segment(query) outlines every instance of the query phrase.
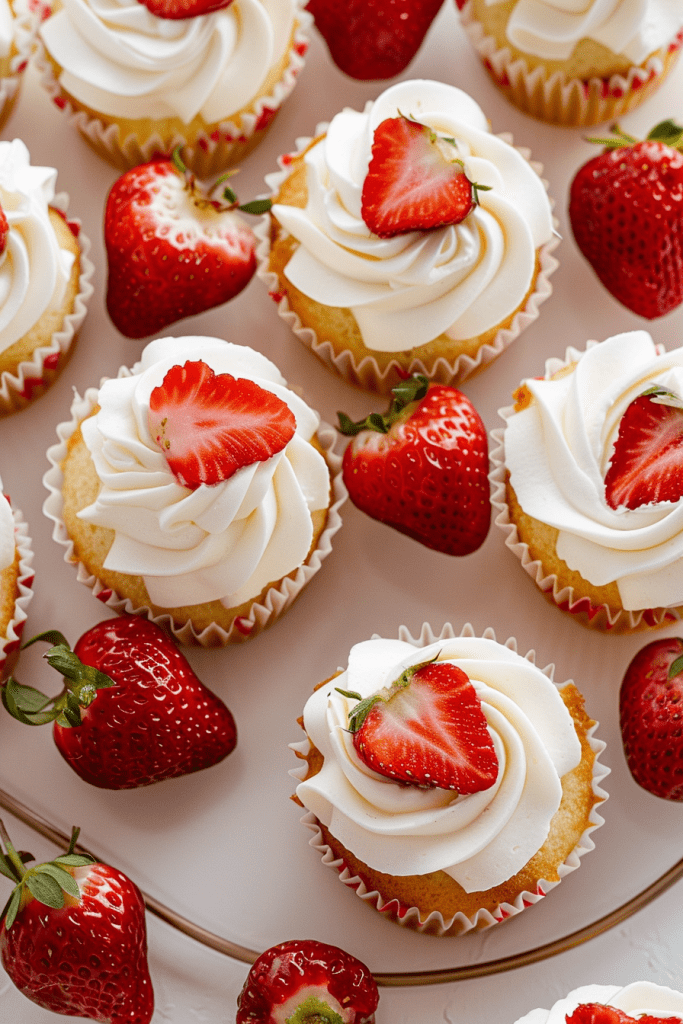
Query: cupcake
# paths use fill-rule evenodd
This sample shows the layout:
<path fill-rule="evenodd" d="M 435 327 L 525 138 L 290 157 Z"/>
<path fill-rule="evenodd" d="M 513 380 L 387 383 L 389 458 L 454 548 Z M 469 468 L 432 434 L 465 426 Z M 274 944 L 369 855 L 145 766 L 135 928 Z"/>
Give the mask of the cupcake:
<path fill-rule="evenodd" d="M 517 1020 L 516 1024 L 584 1024 L 590 1020 L 590 1016 L 581 1016 L 575 1013 L 578 1007 L 611 1007 L 625 1015 L 617 1017 L 622 1024 L 636 1024 L 642 1017 L 671 1019 L 671 1024 L 683 1021 L 683 994 L 667 987 L 643 981 L 629 984 L 623 987 L 616 985 L 586 985 L 574 990 L 566 997 L 557 1001 L 550 1010 L 536 1008 Z"/>
<path fill-rule="evenodd" d="M 43 83 L 56 104 L 69 111 L 73 122 L 97 151 L 123 170 L 183 146 L 183 162 L 200 176 L 210 176 L 242 159 L 257 144 L 296 81 L 308 43 L 302 30 L 312 21 L 299 0 L 235 0 L 222 4 L 174 3 L 163 0 L 56 0 L 52 15 L 41 25 L 38 58 Z M 209 12 L 192 14 L 197 7 Z"/>
<path fill-rule="evenodd" d="M 683 12 L 679 0 L 592 0 L 567 4 L 561 0 L 467 0 L 462 11 L 462 23 L 495 84 L 520 110 L 546 121 L 569 126 L 591 125 L 619 117 L 648 98 L 673 67 L 683 41 Z"/>
<path fill-rule="evenodd" d="M 375 638 L 352 647 L 347 668 L 320 685 L 306 704 L 302 721 L 307 739 L 293 747 L 305 764 L 298 772 L 297 799 L 309 813 L 302 819 L 314 832 L 311 843 L 364 902 L 411 929 L 443 935 L 488 927 L 533 905 L 579 864 L 580 857 L 594 845 L 589 833 L 603 822 L 595 807 L 606 795 L 598 784 L 607 772 L 597 761 L 604 744 L 593 738 L 595 724 L 586 715 L 580 693 L 571 681 L 556 687 L 548 670 L 536 667 L 532 653 L 520 657 L 514 641 L 498 644 L 491 629 L 476 638 L 469 626 L 457 638 L 449 625 L 436 637 L 426 625 L 417 641 L 402 627 L 399 640 Z M 358 721 L 370 703 L 365 698 L 379 694 L 359 729 Z"/>
<path fill-rule="evenodd" d="M 394 84 L 361 113 L 346 108 L 327 125 L 319 126 L 315 140 L 301 140 L 298 153 L 281 158 L 281 171 L 267 178 L 275 205 L 259 227 L 259 272 L 295 332 L 324 362 L 354 384 L 386 394 L 410 373 L 422 373 L 441 383 L 456 383 L 498 355 L 538 314 L 538 306 L 551 292 L 548 276 L 557 265 L 551 253 L 556 244 L 549 200 L 536 166 L 505 137 L 493 136 L 481 108 L 463 91 L 439 82 L 411 81 Z M 425 221 L 417 217 L 416 202 L 404 218 L 404 197 L 418 193 L 432 204 L 434 215 Z M 375 212 L 378 198 L 396 215 L 380 238 Z M 451 203 L 450 188 L 465 184 L 465 215 Z M 391 180 L 383 158 L 388 147 L 399 180 Z"/>
<path fill-rule="evenodd" d="M 0 479 L 0 679 L 5 679 L 9 674 L 19 652 L 20 640 L 27 615 L 27 608 L 32 596 L 33 571 L 32 566 L 33 554 L 27 526 L 20 511 L 12 508 L 9 499 L 3 492 L 2 483 Z"/>
<path fill-rule="evenodd" d="M 683 430 L 683 347 L 666 353 L 645 331 L 633 331 L 591 344 L 582 352 L 569 348 L 564 360 L 548 360 L 544 378 L 527 378 L 515 394 L 515 405 L 500 411 L 506 423 L 504 432 L 495 432 L 492 504 L 500 510 L 495 522 L 506 532 L 506 542 L 547 598 L 583 623 L 599 629 L 621 632 L 663 625 L 680 618 L 683 610 L 683 464 L 680 453 Z"/>
<path fill-rule="evenodd" d="M 71 422 L 58 426 L 60 442 L 47 452 L 52 467 L 44 479 L 50 494 L 43 509 L 54 522 L 53 537 L 65 546 L 65 560 L 78 566 L 78 578 L 116 612 L 143 613 L 174 633 L 180 642 L 216 646 L 252 637 L 284 611 L 319 567 L 340 524 L 338 509 L 346 493 L 338 477 L 339 461 L 331 454 L 335 431 L 320 424 L 319 416 L 289 389 L 276 367 L 259 352 L 212 337 L 159 338 L 146 346 L 138 363 L 74 399 Z"/>
<path fill-rule="evenodd" d="M 0 143 L 0 414 L 10 413 L 25 406 L 46 389 L 66 362 L 78 329 L 85 315 L 87 302 L 92 292 L 91 278 L 94 269 L 87 256 L 90 246 L 77 221 L 67 219 L 68 198 L 63 194 L 55 197 L 56 169 L 31 166 L 28 150 L 21 140 Z"/>

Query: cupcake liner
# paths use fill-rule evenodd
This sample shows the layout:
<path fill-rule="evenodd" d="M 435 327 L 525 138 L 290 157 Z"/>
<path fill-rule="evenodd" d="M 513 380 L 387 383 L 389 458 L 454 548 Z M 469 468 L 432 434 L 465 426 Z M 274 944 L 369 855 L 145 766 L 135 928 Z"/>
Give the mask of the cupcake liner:
<path fill-rule="evenodd" d="M 28 532 L 28 526 L 19 510 L 12 508 L 14 523 L 15 544 L 19 555 L 19 570 L 16 587 L 16 597 L 13 615 L 7 627 L 6 634 L 0 638 L 0 680 L 5 679 L 10 673 L 18 655 L 23 631 L 27 616 L 27 609 L 33 594 L 32 586 L 34 578 L 32 542 Z"/>
<path fill-rule="evenodd" d="M 323 863 L 337 872 L 340 882 L 353 890 L 360 899 L 403 927 L 437 936 L 460 935 L 472 930 L 483 930 L 521 913 L 524 909 L 537 903 L 550 891 L 558 885 L 560 881 L 539 879 L 535 892 L 521 891 L 513 901 L 499 904 L 493 912 L 481 907 L 472 917 L 460 912 L 446 919 L 440 912 L 434 911 L 423 917 L 418 908 L 405 906 L 395 899 L 387 902 L 377 890 L 370 891 L 359 876 L 353 874 L 342 858 L 338 858 L 325 841 L 317 817 L 308 811 L 300 820 L 313 834 L 308 843 L 320 854 Z M 589 816 L 590 824 L 583 832 L 576 846 L 557 870 L 561 880 L 579 867 L 582 857 L 595 848 L 591 833 L 605 822 L 594 805 Z M 398 638 L 420 648 L 442 640 L 457 637 L 473 637 L 477 635 L 471 624 L 465 624 L 458 635 L 448 622 L 437 636 L 425 622 L 418 637 L 413 637 L 406 626 L 399 627 Z M 601 804 L 609 798 L 601 784 L 611 770 L 598 762 L 606 744 L 594 736 L 598 723 L 594 723 L 587 735 L 594 756 L 592 787 L 595 796 Z M 298 756 L 305 758 L 310 749 L 310 742 L 306 739 L 289 745 Z M 307 772 L 307 766 L 303 765 L 288 772 L 295 779 L 302 782 Z M 503 645 L 517 653 L 517 641 L 510 637 Z M 493 628 L 487 628 L 480 636 L 496 641 Z M 540 670 L 552 681 L 554 668 L 552 664 Z M 535 653 L 532 649 L 524 657 L 535 665 Z"/>
<path fill-rule="evenodd" d="M 35 349 L 30 359 L 20 362 L 15 374 L 6 371 L 0 374 L 0 415 L 10 414 L 23 408 L 45 391 L 58 375 L 68 359 L 76 336 L 86 314 L 88 303 L 93 293 L 92 277 L 95 269 L 88 256 L 91 247 L 89 239 L 82 230 L 80 220 L 66 216 L 70 200 L 66 193 L 58 193 L 50 205 L 62 215 L 79 243 L 80 251 L 80 266 L 79 289 L 75 297 L 73 311 L 65 316 L 61 329 L 53 333 L 50 342 Z"/>
<path fill-rule="evenodd" d="M 527 544 L 520 540 L 517 526 L 510 519 L 506 493 L 507 472 L 505 462 L 504 428 L 496 428 L 491 432 L 492 444 L 490 455 L 492 469 L 489 477 L 492 489 L 491 502 L 498 512 L 494 519 L 495 524 L 505 533 L 505 544 L 521 562 L 522 566 L 548 600 L 575 616 L 583 625 L 606 632 L 620 633 L 661 627 L 681 619 L 681 608 L 662 608 L 638 610 L 614 609 L 605 604 L 595 605 L 588 597 L 577 594 L 574 587 L 562 585 L 555 574 L 546 571 L 541 561 L 533 558 Z M 579 359 L 583 353 L 569 346 L 564 359 L 552 358 L 546 360 L 544 378 L 548 379 Z M 499 415 L 507 421 L 515 412 L 513 405 L 499 410 Z M 599 342 L 589 341 L 586 348 L 594 347 Z M 664 350 L 662 346 L 657 346 L 658 353 Z"/>
<path fill-rule="evenodd" d="M 43 86 L 54 103 L 66 113 L 69 123 L 78 130 L 94 149 L 122 171 L 173 152 L 178 146 L 182 147 L 184 163 L 198 176 L 207 178 L 242 160 L 257 144 L 264 135 L 282 104 L 293 90 L 303 66 L 308 46 L 308 33 L 314 20 L 306 9 L 299 9 L 286 68 L 268 95 L 259 96 L 248 110 L 238 112 L 216 124 L 199 126 L 190 138 L 182 131 L 157 131 L 141 137 L 134 132 L 124 135 L 117 119 L 91 113 L 77 105 L 61 88 L 42 41 L 38 38 L 34 59 Z"/>
<path fill-rule="evenodd" d="M 337 436 L 335 429 L 322 421 L 316 435 L 325 455 L 331 478 L 331 501 L 325 526 L 315 547 L 301 566 L 268 590 L 261 603 L 253 602 L 248 615 L 235 618 L 227 631 L 214 622 L 198 633 L 190 620 L 181 626 L 175 624 L 170 614 L 154 614 L 148 606 L 136 607 L 130 599 L 121 597 L 90 572 L 74 554 L 74 546 L 63 520 L 62 474 L 61 465 L 67 453 L 67 443 L 81 421 L 91 413 L 97 402 L 98 388 L 89 388 L 82 399 L 76 392 L 71 408 L 72 420 L 58 424 L 57 431 L 60 441 L 48 449 L 47 455 L 52 467 L 44 474 L 43 481 L 49 493 L 43 505 L 44 514 L 53 521 L 53 537 L 64 549 L 64 561 L 76 565 L 78 581 L 89 587 L 97 598 L 118 614 L 141 614 L 155 622 L 176 638 L 181 644 L 208 647 L 221 647 L 250 639 L 272 623 L 292 604 L 303 588 L 316 573 L 332 549 L 332 539 L 341 526 L 340 508 L 348 495 L 341 474 L 341 458 L 333 451 Z M 118 376 L 131 376 L 131 369 L 121 367 Z"/>
<path fill-rule="evenodd" d="M 572 127 L 589 126 L 615 119 L 643 102 L 657 89 L 676 61 L 683 43 L 683 32 L 679 33 L 667 48 L 652 55 L 641 65 L 632 66 L 626 75 L 615 74 L 607 78 L 569 79 L 560 71 L 549 75 L 542 66 L 531 70 L 522 58 L 513 59 L 509 48 L 498 49 L 494 38 L 486 35 L 483 26 L 473 17 L 471 4 L 468 0 L 461 12 L 462 25 L 485 67 L 497 86 L 515 106 L 527 113 L 544 121 Z"/>
<path fill-rule="evenodd" d="M 303 325 L 297 313 L 291 309 L 286 293 L 282 292 L 278 275 L 269 269 L 270 239 L 270 216 L 266 213 L 254 228 L 257 239 L 257 275 L 265 284 L 271 298 L 277 303 L 278 313 L 300 340 L 329 368 L 354 385 L 386 395 L 408 375 L 420 373 L 441 384 L 454 385 L 464 380 L 491 362 L 513 342 L 523 330 L 538 318 L 540 305 L 553 294 L 549 277 L 560 264 L 552 254 L 561 239 L 556 233 L 541 248 L 539 254 L 540 265 L 534 291 L 529 295 L 523 308 L 515 314 L 509 327 L 499 330 L 492 341 L 482 344 L 474 356 L 463 354 L 451 361 L 441 356 L 428 366 L 419 358 L 412 359 L 407 370 L 394 359 L 382 370 L 370 350 L 360 361 L 349 349 L 337 354 L 330 342 L 319 340 L 314 329 Z M 270 198 L 274 197 L 291 171 L 291 162 L 309 146 L 313 138 L 302 137 L 295 140 L 296 152 L 278 158 L 279 170 L 266 175 L 265 181 L 270 190 Z M 514 147 L 541 177 L 543 165 L 530 159 L 530 149 Z M 317 126 L 314 138 L 324 134 L 329 124 L 324 122 Z M 511 133 L 501 133 L 497 137 L 512 146 L 513 141 Z M 553 218 L 555 231 L 559 223 Z M 547 191 L 547 182 L 542 180 Z"/>

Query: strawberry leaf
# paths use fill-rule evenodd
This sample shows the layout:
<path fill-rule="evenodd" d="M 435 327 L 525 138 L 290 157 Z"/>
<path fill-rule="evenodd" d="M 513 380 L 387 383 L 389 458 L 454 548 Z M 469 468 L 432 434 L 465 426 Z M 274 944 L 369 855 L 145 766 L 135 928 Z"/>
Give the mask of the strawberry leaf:
<path fill-rule="evenodd" d="M 255 215 L 259 215 L 268 212 L 271 208 L 273 202 L 269 199 L 256 199 L 245 204 L 239 205 L 238 209 L 243 212 Z"/>
<path fill-rule="evenodd" d="M 65 854 L 59 856 L 54 859 L 53 863 L 58 864 L 75 867 L 84 866 L 95 863 L 94 859 L 91 855 Z"/>
<path fill-rule="evenodd" d="M 670 681 L 672 679 L 682 671 L 683 671 L 683 654 L 673 661 L 670 665 L 668 670 L 667 677 Z"/>
<path fill-rule="evenodd" d="M 42 875 L 46 875 L 54 879 L 63 891 L 77 899 L 79 898 L 80 892 L 77 883 L 71 874 L 53 862 L 43 864 L 38 868 L 34 869 Z"/>
<path fill-rule="evenodd" d="M 27 875 L 25 881 L 26 886 L 34 897 L 45 905 L 54 909 L 58 909 L 64 906 L 64 897 L 62 889 L 57 881 L 48 874 L 38 873 Z"/>
<path fill-rule="evenodd" d="M 683 138 L 683 128 L 675 123 L 672 119 L 668 119 L 655 126 L 647 136 L 647 140 L 658 141 L 675 148 L 680 148 L 681 141 Z"/>
<path fill-rule="evenodd" d="M 4 921 L 6 929 L 10 929 L 15 921 L 21 902 L 21 889 L 18 887 L 15 888 L 10 896 L 3 913 Z"/>
<path fill-rule="evenodd" d="M 11 880 L 15 884 L 18 880 L 17 875 L 10 861 L 4 854 L 0 854 L 0 873 Z"/>

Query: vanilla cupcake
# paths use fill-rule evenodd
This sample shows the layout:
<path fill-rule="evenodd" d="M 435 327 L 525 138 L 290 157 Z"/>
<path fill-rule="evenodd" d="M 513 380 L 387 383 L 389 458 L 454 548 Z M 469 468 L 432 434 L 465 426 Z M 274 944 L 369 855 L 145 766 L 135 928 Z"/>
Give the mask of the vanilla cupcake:
<path fill-rule="evenodd" d="M 672 1024 L 677 1020 L 683 1019 L 683 994 L 665 986 L 643 981 L 629 984 L 623 987 L 615 985 L 586 985 L 574 990 L 566 997 L 557 1001 L 550 1009 L 535 1009 L 517 1020 L 517 1024 L 573 1024 L 572 1017 L 578 1006 L 596 1004 L 600 1006 L 612 1007 L 626 1015 L 628 1021 L 638 1022 L 645 1015 L 656 1019 L 672 1017 Z"/>
<path fill-rule="evenodd" d="M 668 74 L 676 60 L 683 40 L 683 12 L 679 0 L 532 0 L 467 0 L 462 11 L 462 23 L 495 84 L 518 108 L 542 120 L 569 126 L 591 125 L 617 118 L 647 99 Z"/>
<path fill-rule="evenodd" d="M 608 771 L 597 762 L 604 745 L 593 737 L 595 725 L 586 715 L 580 693 L 571 681 L 556 687 L 549 670 L 536 667 L 532 653 L 520 657 L 514 641 L 498 644 L 491 629 L 476 638 L 468 625 L 457 638 L 449 625 L 436 637 L 426 625 L 417 641 L 402 627 L 397 641 L 377 637 L 352 647 L 347 668 L 320 685 L 306 704 L 302 721 L 307 740 L 292 747 L 305 764 L 293 774 L 300 780 L 295 794 L 308 813 L 302 820 L 315 833 L 310 844 L 362 900 L 406 927 L 439 935 L 456 934 L 493 925 L 537 902 L 575 868 L 593 844 L 590 833 L 603 822 L 595 807 L 607 796 L 598 784 Z M 444 750 L 446 734 L 458 753 L 427 763 L 416 742 L 417 752 L 411 751 L 410 728 L 396 727 L 404 744 L 398 758 L 382 749 L 381 768 L 366 753 L 370 738 L 358 732 L 358 743 L 349 732 L 359 700 L 396 685 L 399 702 L 407 681 L 412 716 L 424 705 L 432 723 L 443 710 L 444 722 L 437 748 Z M 444 766 L 455 774 L 466 764 L 455 787 L 444 788 Z M 457 688 L 457 719 L 448 697 L 451 687 Z M 472 786 L 471 777 L 486 773 L 483 785 Z M 402 716 L 389 701 L 385 714 Z"/>
<path fill-rule="evenodd" d="M 527 378 L 515 394 L 516 404 L 500 412 L 506 422 L 505 432 L 494 432 L 492 503 L 500 510 L 495 522 L 506 532 L 506 542 L 547 598 L 588 626 L 619 632 L 664 625 L 680 618 L 683 611 L 683 458 L 679 455 L 683 425 L 683 348 L 666 353 L 644 330 L 615 335 L 599 344 L 590 342 L 585 352 L 569 349 L 564 359 L 548 360 L 544 378 Z"/>
<path fill-rule="evenodd" d="M 41 25 L 38 64 L 44 85 L 57 105 L 69 111 L 73 122 L 97 151 L 123 170 L 183 146 L 183 162 L 200 176 L 211 176 L 242 159 L 259 141 L 297 80 L 308 44 L 304 33 L 312 21 L 300 0 L 237 0 L 207 14 L 159 16 L 151 12 L 166 5 L 150 0 L 149 8 L 138 0 L 56 0 L 53 14 Z"/>
<path fill-rule="evenodd" d="M 340 526 L 338 509 L 346 493 L 338 473 L 339 461 L 331 452 L 335 434 L 288 386 L 273 363 L 256 351 L 212 337 L 157 338 L 143 350 L 140 362 L 74 399 L 71 422 L 59 425 L 60 443 L 47 451 L 52 467 L 44 479 L 50 494 L 43 509 L 55 524 L 53 537 L 65 546 L 65 560 L 78 566 L 78 577 L 115 611 L 145 614 L 167 628 L 182 642 L 216 646 L 249 638 L 276 619 L 292 602 L 331 549 L 331 538 Z M 215 421 L 212 431 L 206 426 L 207 415 Z"/>
<path fill-rule="evenodd" d="M 32 595 L 33 571 L 32 567 L 33 555 L 28 529 L 20 511 L 12 508 L 9 497 L 4 494 L 0 479 L 0 679 L 5 679 L 11 671 L 19 651 L 21 637 L 26 619 L 28 606 Z"/>
<path fill-rule="evenodd" d="M 22 408 L 46 389 L 66 363 L 92 293 L 91 277 L 94 269 L 87 256 L 90 246 L 77 221 L 67 220 L 68 198 L 63 194 L 55 196 L 56 169 L 31 166 L 28 150 L 21 140 L 0 143 L 0 415 Z"/>
<path fill-rule="evenodd" d="M 505 137 L 492 135 L 483 111 L 467 94 L 449 85 L 428 81 L 404 81 L 389 88 L 361 113 L 347 108 L 317 130 L 314 140 L 299 140 L 299 152 L 281 158 L 281 172 L 267 177 L 275 206 L 259 227 L 259 273 L 295 333 L 330 367 L 355 384 L 387 394 L 405 375 L 420 372 L 442 383 L 458 382 L 495 357 L 538 315 L 538 306 L 551 293 L 548 277 L 557 264 L 551 254 L 555 244 L 551 206 L 538 168 Z M 403 116 L 432 130 L 434 144 L 443 151 L 445 168 L 459 160 L 470 182 L 479 186 L 473 210 L 461 222 L 380 237 L 371 231 L 363 217 L 363 192 L 378 126 Z"/>

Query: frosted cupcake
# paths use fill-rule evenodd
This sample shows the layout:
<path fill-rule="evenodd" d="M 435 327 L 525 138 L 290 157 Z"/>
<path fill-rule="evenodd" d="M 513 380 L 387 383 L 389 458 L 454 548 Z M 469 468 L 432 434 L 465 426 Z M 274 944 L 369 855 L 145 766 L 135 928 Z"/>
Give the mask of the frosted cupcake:
<path fill-rule="evenodd" d="M 668 74 L 676 60 L 683 40 L 683 11 L 678 0 L 530 0 L 467 0 L 462 11 L 463 23 L 488 72 L 506 97 L 522 110 L 543 120 L 570 126 L 590 125 L 617 118 L 648 98 Z"/>
<path fill-rule="evenodd" d="M 216 646 L 253 637 L 288 607 L 331 549 L 331 538 L 340 526 L 338 509 L 346 493 L 337 474 L 339 461 L 330 453 L 335 434 L 288 386 L 274 365 L 258 352 L 211 337 L 160 338 L 147 345 L 138 364 L 74 400 L 71 422 L 59 425 L 60 443 L 47 451 L 52 467 L 44 479 L 50 493 L 43 510 L 55 522 L 53 537 L 65 546 L 65 560 L 78 566 L 79 579 L 115 611 L 145 614 L 173 632 L 181 642 Z"/>
<path fill-rule="evenodd" d="M 683 463 L 680 456 L 683 433 L 683 348 L 666 353 L 645 331 L 634 331 L 590 344 L 584 352 L 568 349 L 564 360 L 548 360 L 544 379 L 527 378 L 515 394 L 516 404 L 500 412 L 506 422 L 504 433 L 496 432 L 497 447 L 493 452 L 493 504 L 501 511 L 495 521 L 507 533 L 506 542 L 547 597 L 583 623 L 603 630 L 626 631 L 665 624 L 681 617 L 683 609 Z"/>
<path fill-rule="evenodd" d="M 14 4 L 7 0 L 1 0 L 0 5 L 0 129 L 4 126 L 13 109 L 18 94 L 22 76 L 31 54 L 38 23 L 38 14 L 28 11 L 28 5 L 21 0 Z"/>
<path fill-rule="evenodd" d="M 300 152 L 281 158 L 281 172 L 267 178 L 275 205 L 260 227 L 259 272 L 283 315 L 304 343 L 329 366 L 356 385 L 386 393 L 408 374 L 422 373 L 442 383 L 458 382 L 499 354 L 538 314 L 538 306 L 551 292 L 548 276 L 557 264 L 551 254 L 555 246 L 550 203 L 536 166 L 506 138 L 491 134 L 483 111 L 467 94 L 451 86 L 431 81 L 408 81 L 392 86 L 361 113 L 345 108 L 328 126 L 320 125 L 315 140 L 299 140 Z M 376 186 L 374 155 L 379 131 L 405 121 L 422 127 L 422 138 L 396 147 L 402 175 L 437 164 L 436 176 L 450 174 L 450 167 L 460 168 L 476 198 L 464 219 L 427 229 L 393 230 L 384 238 L 371 229 L 364 198 L 371 175 Z M 393 194 L 402 198 L 410 190 L 399 183 Z M 410 182 L 420 192 L 421 180 Z"/>
<path fill-rule="evenodd" d="M 32 595 L 33 571 L 32 566 L 33 554 L 27 526 L 20 511 L 12 508 L 9 498 L 3 492 L 2 483 L 0 479 L 0 679 L 6 678 L 11 671 L 19 651 L 20 641 L 27 615 L 27 609 Z"/>
<path fill-rule="evenodd" d="M 597 761 L 604 744 L 593 738 L 595 725 L 585 713 L 581 696 L 572 682 L 556 687 L 548 671 L 535 666 L 532 654 L 520 657 L 513 641 L 497 644 L 492 630 L 477 638 L 467 626 L 459 638 L 448 625 L 437 638 L 426 625 L 418 642 L 402 627 L 398 640 L 375 638 L 352 647 L 347 668 L 318 687 L 305 706 L 302 724 L 308 738 L 293 749 L 306 763 L 298 772 L 297 798 L 309 813 L 303 820 L 315 832 L 311 842 L 344 883 L 369 905 L 406 927 L 441 935 L 488 927 L 537 902 L 580 862 L 581 855 L 594 846 L 589 834 L 603 821 L 595 807 L 606 796 L 598 784 L 607 772 Z M 359 731 L 354 716 L 362 700 L 376 694 L 391 698 L 381 706 L 385 721 L 371 721 L 378 705 L 373 706 Z M 409 704 L 409 720 L 427 714 L 427 733 L 403 718 L 402 700 Z M 429 743 L 435 720 L 440 726 L 438 742 Z M 400 736 L 400 753 L 390 747 L 391 734 Z"/>
<path fill-rule="evenodd" d="M 29 152 L 22 141 L 0 142 L 0 414 L 10 413 L 23 407 L 45 390 L 66 363 L 92 291 L 91 278 L 94 269 L 87 256 L 90 246 L 77 221 L 67 220 L 68 196 L 55 194 L 57 171 L 51 168 L 31 166 Z"/>
<path fill-rule="evenodd" d="M 311 23 L 299 0 L 234 0 L 215 10 L 216 6 L 132 0 L 57 0 L 53 15 L 41 26 L 38 60 L 44 84 L 56 104 L 70 111 L 72 120 L 96 150 L 124 170 L 182 146 L 184 163 L 200 175 L 209 176 L 242 159 L 256 145 L 295 84 L 308 43 L 302 30 Z M 210 13 L 191 14 L 198 5 Z M 185 12 L 157 14 L 170 8 Z"/>
<path fill-rule="evenodd" d="M 574 990 L 566 997 L 556 1002 L 550 1010 L 534 1009 L 518 1020 L 515 1024 L 581 1024 L 591 1018 L 579 1016 L 576 1012 L 579 1006 L 612 1007 L 625 1015 L 618 1018 L 622 1024 L 636 1024 L 642 1017 L 671 1019 L 671 1024 L 683 1021 L 683 994 L 667 987 L 648 982 L 635 982 L 623 987 L 612 985 L 586 985 Z"/>

